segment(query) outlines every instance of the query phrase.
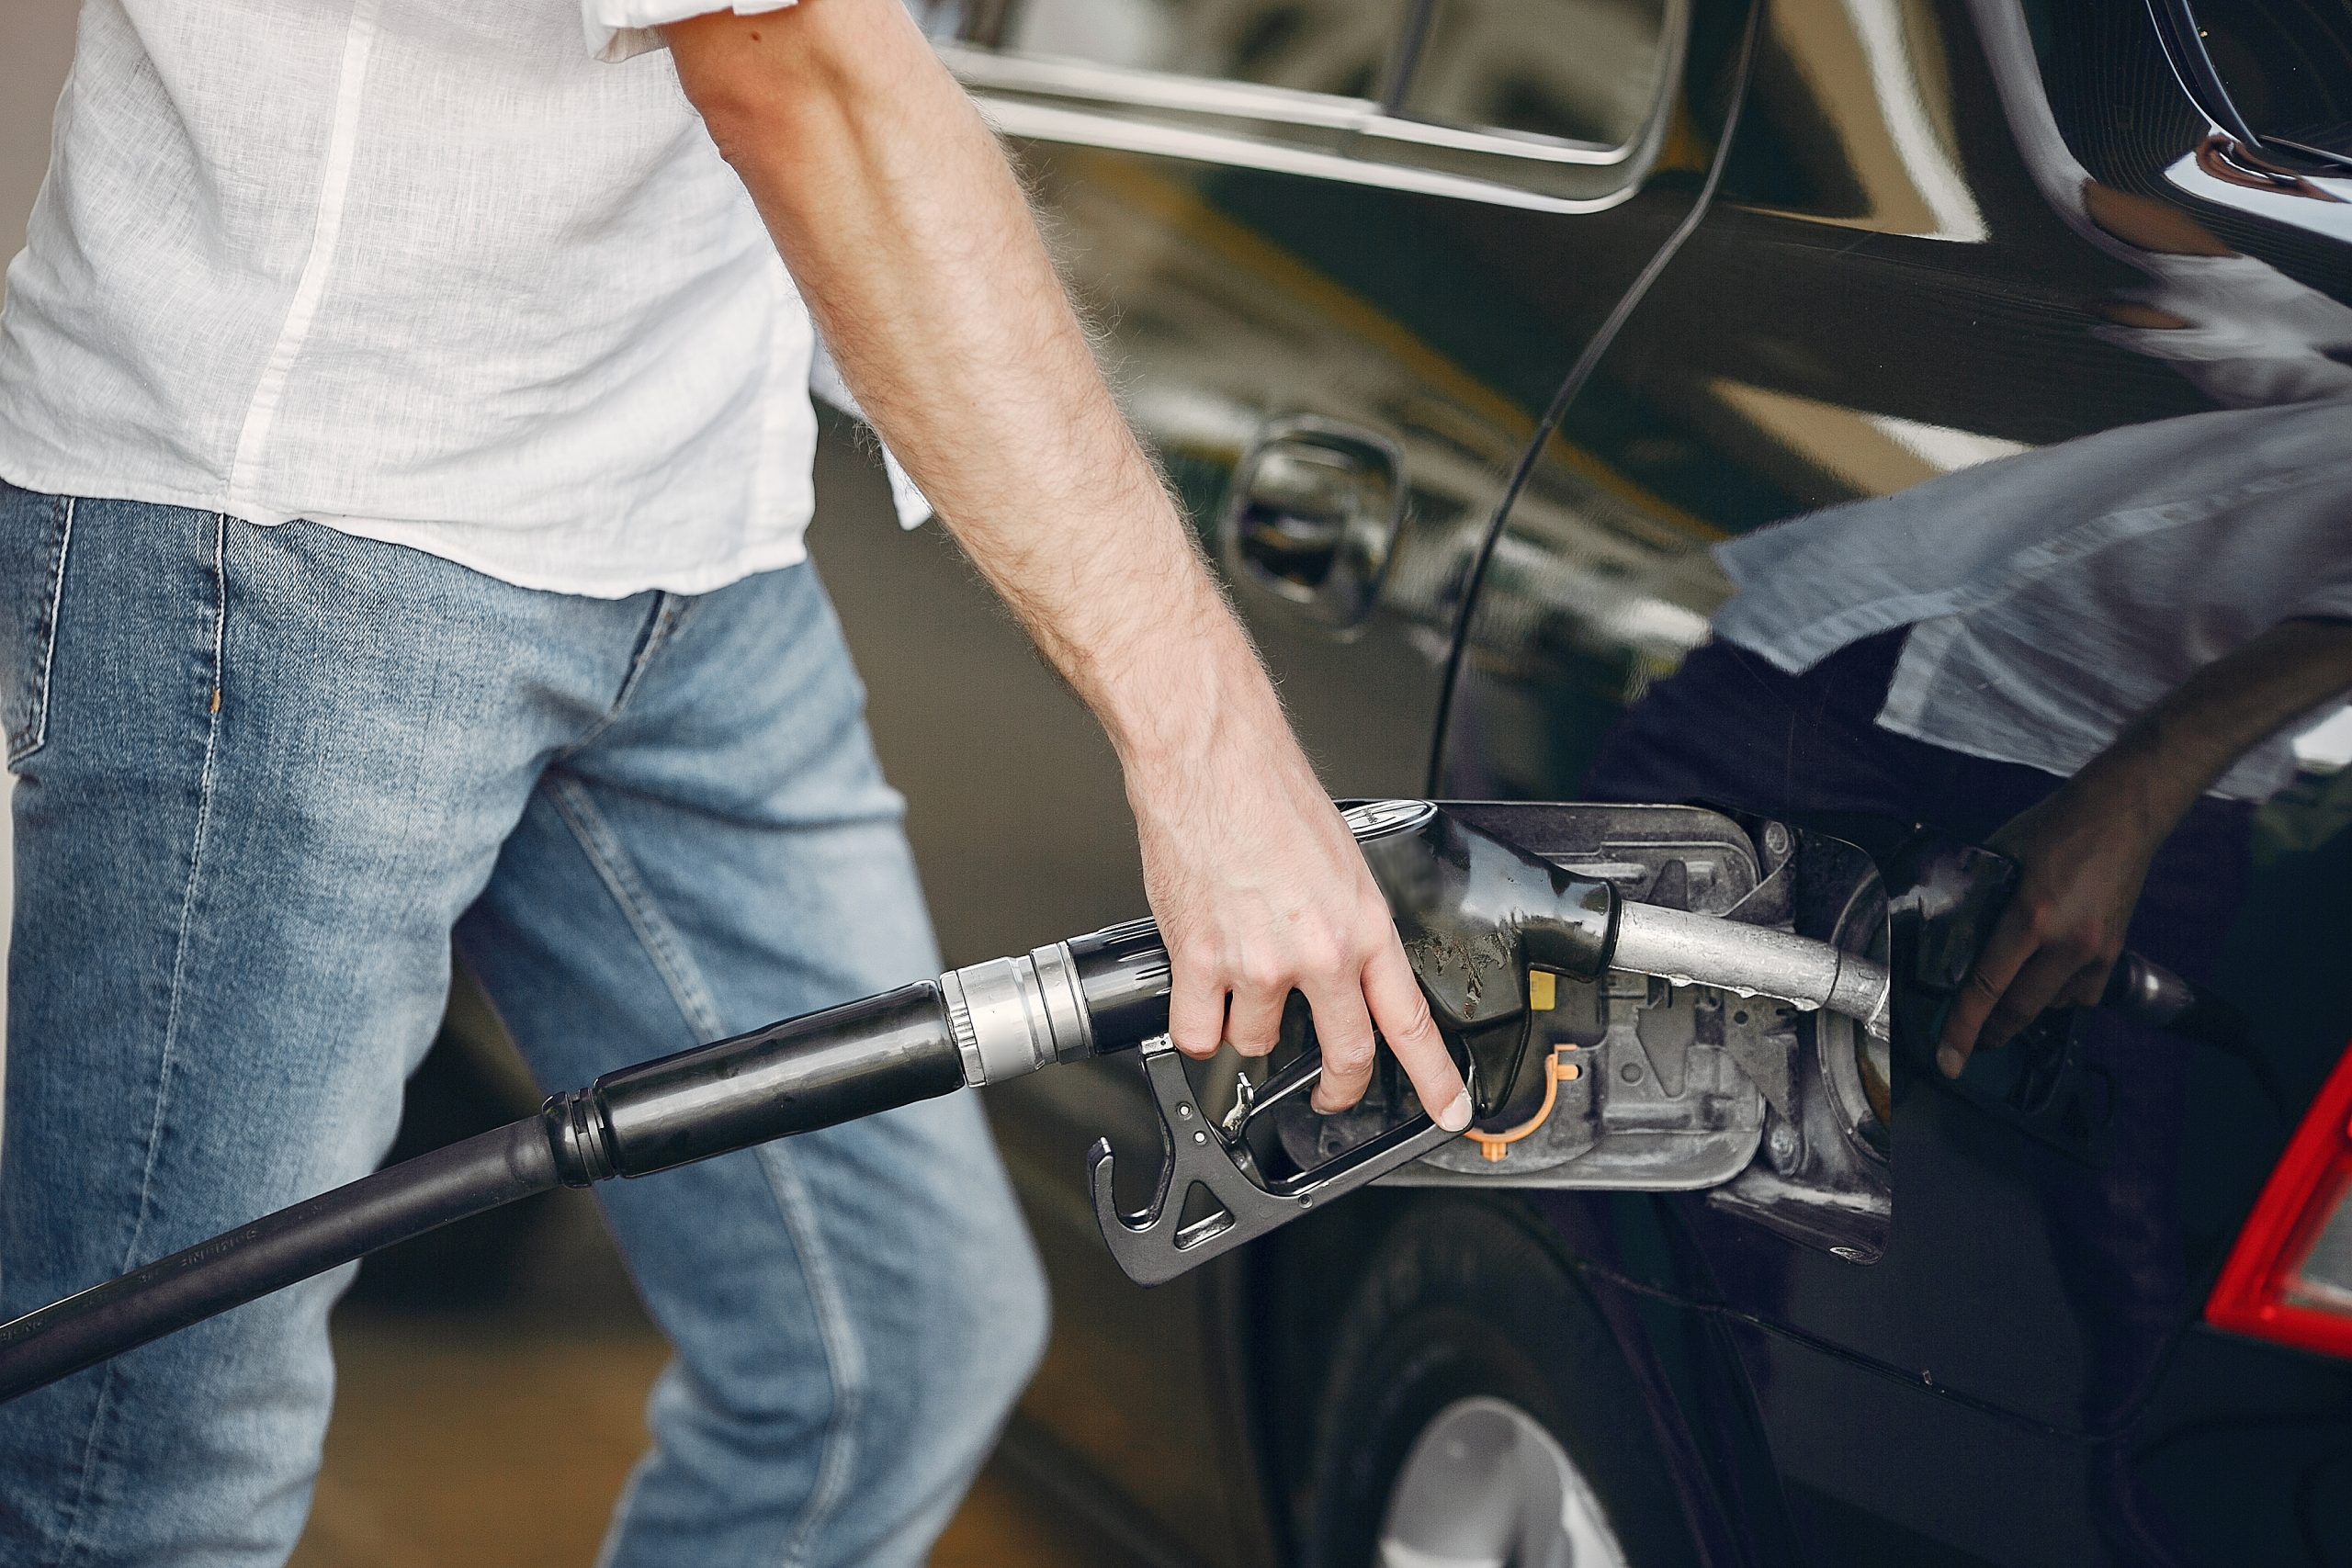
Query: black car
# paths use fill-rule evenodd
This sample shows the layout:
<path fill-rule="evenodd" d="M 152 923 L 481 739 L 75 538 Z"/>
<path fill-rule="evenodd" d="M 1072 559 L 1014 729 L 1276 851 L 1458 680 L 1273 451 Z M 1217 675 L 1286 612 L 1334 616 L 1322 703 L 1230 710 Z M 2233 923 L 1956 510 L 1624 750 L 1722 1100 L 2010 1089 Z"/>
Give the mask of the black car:
<path fill-rule="evenodd" d="M 1924 822 L 1958 843 L 1999 838 L 2075 772 L 2091 715 L 2145 698 L 2145 671 L 2231 646 L 2222 622 L 2286 613 L 2326 630 L 2352 531 L 2352 12 L 2297 0 L 984 0 L 931 8 L 942 51 L 1018 152 L 1125 395 L 1224 573 L 1335 796 L 1451 797 L 1652 899 L 1771 919 L 1883 951 L 1885 847 Z M 1561 983 L 1557 1050 L 1588 1049 L 1576 1138 L 1530 1138 L 1373 1190 L 1148 1292 L 1113 1268 L 1085 1196 L 1083 1150 L 1107 1134 L 1126 1179 L 1147 1180 L 1159 1135 L 1132 1065 L 1107 1063 L 1008 1085 L 991 1103 L 1054 1278 L 1057 1328 L 1016 1437 L 1156 1559 L 1204 1564 L 2317 1563 L 2352 1560 L 2352 831 L 2338 698 L 2246 751 L 2155 863 L 2131 937 L 2242 1015 L 2231 1049 L 2081 1009 L 1941 1077 L 1927 1048 L 1659 982 Z M 868 674 L 881 749 L 904 786 L 951 963 L 1012 952 L 1142 912 L 1131 827 L 1108 749 L 938 535 L 830 528 L 815 543 Z M 1809 665 L 1709 640 L 1740 559 L 1793 601 L 1899 536 L 1930 566 L 2004 544 L 2007 587 L 1860 630 Z M 1774 544 L 1838 529 L 1829 571 Z M 1896 699 L 1954 691 L 1974 730 Z M 2327 503 L 2340 531 L 2261 532 Z"/>

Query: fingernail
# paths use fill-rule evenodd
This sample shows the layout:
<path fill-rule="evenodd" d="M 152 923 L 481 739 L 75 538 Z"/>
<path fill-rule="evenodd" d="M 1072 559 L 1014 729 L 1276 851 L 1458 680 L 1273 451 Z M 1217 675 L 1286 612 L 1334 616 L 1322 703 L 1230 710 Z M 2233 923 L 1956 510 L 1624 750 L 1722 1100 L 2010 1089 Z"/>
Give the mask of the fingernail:
<path fill-rule="evenodd" d="M 1318 1089 L 1310 1096 L 1310 1109 L 1318 1115 L 1327 1115 L 1335 1114 L 1344 1108 L 1335 1103 L 1328 1101 L 1324 1094 Z"/>
<path fill-rule="evenodd" d="M 1947 1078 L 1956 1078 L 1962 1075 L 1966 1060 L 1955 1046 L 1946 1045 L 1939 1048 L 1936 1059 L 1939 1069 Z"/>
<path fill-rule="evenodd" d="M 1473 1106 L 1469 1092 L 1465 1087 L 1457 1091 L 1456 1097 L 1434 1118 L 1440 1126 L 1450 1132 L 1461 1132 L 1468 1126 L 1472 1118 Z"/>

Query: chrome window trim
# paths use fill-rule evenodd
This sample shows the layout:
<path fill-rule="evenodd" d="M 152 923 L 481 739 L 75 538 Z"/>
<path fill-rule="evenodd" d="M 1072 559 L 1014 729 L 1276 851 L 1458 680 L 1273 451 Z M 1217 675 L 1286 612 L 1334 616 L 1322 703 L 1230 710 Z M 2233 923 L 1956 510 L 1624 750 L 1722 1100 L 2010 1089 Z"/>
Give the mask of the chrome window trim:
<path fill-rule="evenodd" d="M 1135 107 L 1338 130 L 1355 130 L 1378 109 L 1372 100 L 1151 71 L 1121 68 L 1069 58 L 1002 54 L 960 43 L 940 43 L 936 52 L 968 89 L 1045 96 Z"/>
<path fill-rule="evenodd" d="M 1000 132 L 1011 137 L 1236 166 L 1546 212 L 1593 213 L 1619 206 L 1634 193 L 1630 182 L 1599 197 L 1579 198 L 1553 196 L 1517 186 L 1214 130 L 1199 129 L 985 94 L 977 100 L 985 118 Z"/>
<path fill-rule="evenodd" d="M 1464 128 L 1397 116 L 1374 100 L 1108 65 L 1073 58 L 1014 54 L 945 39 L 935 44 L 940 56 L 1006 135 L 1166 155 L 1548 211 L 1593 212 L 1619 204 L 1657 156 L 1673 105 L 1679 98 L 1689 30 L 1689 0 L 1668 0 L 1660 37 L 1660 90 L 1649 118 L 1625 145 L 1608 147 L 1518 132 Z M 1619 175 L 1611 189 L 1590 196 L 1564 196 L 1540 188 L 1541 170 L 1579 168 Z M 1168 115 L 1224 124 L 1182 125 L 1148 117 Z M 1494 175 L 1464 171 L 1464 164 L 1493 163 Z"/>
<path fill-rule="evenodd" d="M 1364 136 L 1448 150 L 1495 154 L 1534 162 L 1604 166 L 1621 164 L 1633 157 L 1644 140 L 1639 135 L 1623 146 L 1609 147 L 1519 132 L 1468 129 L 1404 117 L 1378 113 L 1355 128 Z"/>

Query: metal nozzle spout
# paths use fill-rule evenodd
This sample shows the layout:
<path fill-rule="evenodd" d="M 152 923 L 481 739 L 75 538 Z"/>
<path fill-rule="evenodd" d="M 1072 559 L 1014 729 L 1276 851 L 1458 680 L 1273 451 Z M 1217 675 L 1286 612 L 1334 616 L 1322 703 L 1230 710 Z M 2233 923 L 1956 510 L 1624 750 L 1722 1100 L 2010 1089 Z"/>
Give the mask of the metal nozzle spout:
<path fill-rule="evenodd" d="M 1621 908 L 1612 966 L 1684 983 L 1700 983 L 1789 1002 L 1804 1009 L 1826 1009 L 1858 1020 L 1870 1032 L 1883 1034 L 1888 1027 L 1889 971 L 1883 965 L 1820 941 L 1771 928 L 1656 906 L 1626 902 Z"/>

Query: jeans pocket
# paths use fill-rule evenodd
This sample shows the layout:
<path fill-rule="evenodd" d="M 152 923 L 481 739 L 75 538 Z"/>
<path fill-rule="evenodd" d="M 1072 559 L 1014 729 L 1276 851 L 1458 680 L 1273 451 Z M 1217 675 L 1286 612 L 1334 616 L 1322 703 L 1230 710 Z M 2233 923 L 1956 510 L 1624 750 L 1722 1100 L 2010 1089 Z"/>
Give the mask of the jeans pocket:
<path fill-rule="evenodd" d="M 12 770 L 31 757 L 46 739 L 49 692 L 56 647 L 58 615 L 74 508 L 73 498 L 40 495 L 0 483 L 0 724 L 5 726 L 7 764 Z"/>

